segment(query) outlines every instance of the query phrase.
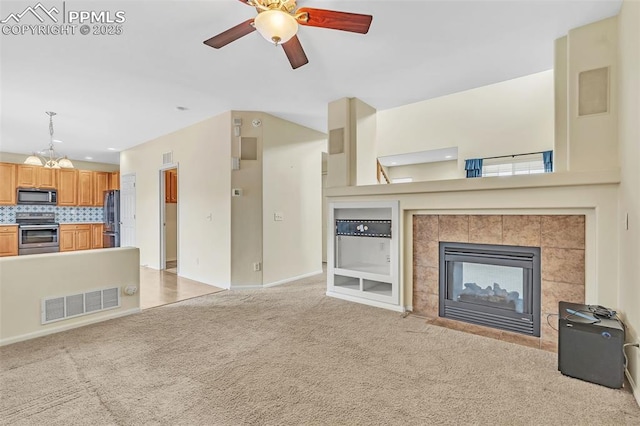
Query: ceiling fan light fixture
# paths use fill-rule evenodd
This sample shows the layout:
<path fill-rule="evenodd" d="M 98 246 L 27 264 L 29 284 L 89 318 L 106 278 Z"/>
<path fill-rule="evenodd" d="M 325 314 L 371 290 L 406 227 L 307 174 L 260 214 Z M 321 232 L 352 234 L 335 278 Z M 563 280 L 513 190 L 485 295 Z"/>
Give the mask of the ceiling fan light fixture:
<path fill-rule="evenodd" d="M 280 10 L 268 10 L 259 13 L 254 20 L 254 24 L 257 31 L 268 41 L 276 45 L 284 44 L 297 34 L 298 27 L 298 23 L 294 17 L 290 14 Z"/>

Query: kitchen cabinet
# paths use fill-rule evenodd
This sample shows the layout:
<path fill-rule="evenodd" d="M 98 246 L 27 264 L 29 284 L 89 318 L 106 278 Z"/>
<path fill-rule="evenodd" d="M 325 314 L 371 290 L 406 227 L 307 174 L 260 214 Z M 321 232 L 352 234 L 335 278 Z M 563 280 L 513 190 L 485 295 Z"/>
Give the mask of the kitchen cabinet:
<path fill-rule="evenodd" d="M 110 172 L 93 172 L 94 176 L 93 177 L 94 188 L 93 193 L 93 205 L 98 206 L 103 206 L 104 202 L 104 191 L 108 190 L 109 185 Z"/>
<path fill-rule="evenodd" d="M 56 169 L 46 168 L 38 166 L 20 164 L 17 165 L 16 186 L 21 187 L 50 188 L 57 188 L 57 181 L 58 173 L 56 173 Z"/>
<path fill-rule="evenodd" d="M 178 192 L 177 173 L 177 169 L 165 170 L 165 203 L 177 203 Z"/>
<path fill-rule="evenodd" d="M 13 256 L 18 255 L 18 225 L 0 225 L 0 257 L 5 256 Z"/>
<path fill-rule="evenodd" d="M 77 204 L 78 171 L 75 169 L 58 169 L 58 206 L 76 206 Z"/>
<path fill-rule="evenodd" d="M 92 248 L 92 224 L 60 224 L 60 251 L 86 250 Z"/>
<path fill-rule="evenodd" d="M 94 174 L 92 171 L 84 170 L 78 170 L 77 199 L 77 206 L 90 206 L 94 205 L 94 195 L 93 197 L 94 189 Z"/>
<path fill-rule="evenodd" d="M 119 190 L 120 188 L 120 172 L 111 172 L 109 176 L 109 180 L 108 189 L 111 190 Z"/>
<path fill-rule="evenodd" d="M 103 248 L 103 230 L 104 226 L 102 223 L 93 224 L 91 225 L 92 241 L 92 248 L 94 249 Z"/>
<path fill-rule="evenodd" d="M 16 165 L 9 163 L 0 163 L 0 205 L 16 205 Z"/>
<path fill-rule="evenodd" d="M 340 202 L 330 203 L 328 229 L 331 236 L 327 254 L 327 295 L 342 299 L 398 311 L 402 311 L 399 279 L 399 203 L 395 201 L 381 201 L 379 202 Z"/>

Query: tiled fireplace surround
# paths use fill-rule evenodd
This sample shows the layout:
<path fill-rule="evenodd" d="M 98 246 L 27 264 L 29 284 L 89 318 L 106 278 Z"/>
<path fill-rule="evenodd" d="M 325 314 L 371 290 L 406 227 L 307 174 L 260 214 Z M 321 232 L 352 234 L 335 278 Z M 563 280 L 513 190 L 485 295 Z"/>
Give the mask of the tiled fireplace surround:
<path fill-rule="evenodd" d="M 560 300 L 584 304 L 585 296 L 585 215 L 413 215 L 413 314 L 427 317 L 431 323 L 459 330 L 551 351 L 557 351 L 557 333 L 547 322 L 548 314 L 558 314 L 558 304 Z M 439 241 L 502 245 L 541 247 L 541 337 L 534 337 L 438 317 L 439 265 Z M 557 316 L 551 316 L 549 321 L 557 328 Z"/>

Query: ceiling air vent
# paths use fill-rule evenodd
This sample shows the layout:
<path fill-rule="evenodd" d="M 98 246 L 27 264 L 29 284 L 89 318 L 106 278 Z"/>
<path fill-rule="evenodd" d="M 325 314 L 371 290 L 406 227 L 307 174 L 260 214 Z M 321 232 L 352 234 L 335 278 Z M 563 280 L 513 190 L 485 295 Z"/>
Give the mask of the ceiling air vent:
<path fill-rule="evenodd" d="M 172 164 L 173 164 L 173 152 L 171 151 L 162 154 L 163 158 L 163 162 L 162 160 L 163 165 Z"/>
<path fill-rule="evenodd" d="M 118 287 L 94 290 L 88 292 L 52 298 L 42 299 L 41 324 L 45 324 L 101 311 L 120 307 L 120 292 Z"/>

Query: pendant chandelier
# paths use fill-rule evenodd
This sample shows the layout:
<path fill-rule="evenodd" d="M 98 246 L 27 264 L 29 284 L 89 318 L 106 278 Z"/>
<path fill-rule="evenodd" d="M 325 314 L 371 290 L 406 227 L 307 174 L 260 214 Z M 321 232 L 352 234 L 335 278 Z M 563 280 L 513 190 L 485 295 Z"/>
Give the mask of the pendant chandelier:
<path fill-rule="evenodd" d="M 72 162 L 65 156 L 59 155 L 54 149 L 53 140 L 54 142 L 53 135 L 54 134 L 52 117 L 57 114 L 54 112 L 46 112 L 49 117 L 49 123 L 50 143 L 48 148 L 38 153 L 34 153 L 25 160 L 24 164 L 39 166 L 46 168 L 58 169 L 63 168 L 74 168 Z"/>

